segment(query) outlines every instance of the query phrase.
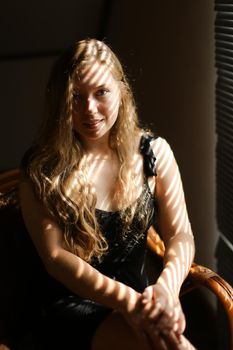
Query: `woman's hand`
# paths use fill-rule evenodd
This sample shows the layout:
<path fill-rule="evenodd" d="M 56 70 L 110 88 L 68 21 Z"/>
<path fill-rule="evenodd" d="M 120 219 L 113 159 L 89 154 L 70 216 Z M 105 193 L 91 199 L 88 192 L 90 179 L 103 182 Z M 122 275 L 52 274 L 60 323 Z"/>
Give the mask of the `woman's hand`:
<path fill-rule="evenodd" d="M 142 320 L 143 322 L 142 315 L 142 304 L 141 300 L 142 296 L 140 293 L 135 292 L 128 295 L 124 303 L 122 303 L 122 308 L 118 310 L 124 317 L 133 329 L 137 332 L 141 330 L 142 330 Z"/>
<path fill-rule="evenodd" d="M 172 326 L 168 327 L 164 327 L 159 321 L 160 316 L 162 315 L 160 306 L 158 306 L 153 299 L 152 290 L 154 293 L 153 286 L 146 289 L 142 295 L 138 293 L 133 297 L 128 300 L 127 307 L 122 309 L 121 312 L 127 321 L 134 331 L 136 336 L 142 340 L 146 344 L 148 349 L 169 350 L 179 350 L 183 349 L 180 338 L 177 334 L 172 328 Z"/>
<path fill-rule="evenodd" d="M 179 337 L 184 331 L 186 323 L 180 302 L 178 297 L 168 289 L 164 287 L 160 284 L 156 284 L 146 288 L 142 294 L 141 298 L 141 302 L 143 306 L 142 312 L 145 323 L 153 324 L 159 332 L 163 333 L 167 332 L 172 331 Z"/>

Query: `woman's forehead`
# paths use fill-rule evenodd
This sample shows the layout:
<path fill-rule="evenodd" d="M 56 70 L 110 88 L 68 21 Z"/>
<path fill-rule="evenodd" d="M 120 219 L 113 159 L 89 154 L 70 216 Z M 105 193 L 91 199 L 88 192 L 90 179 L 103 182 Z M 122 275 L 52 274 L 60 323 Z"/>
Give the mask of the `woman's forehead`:
<path fill-rule="evenodd" d="M 100 86 L 110 84 L 115 80 L 109 68 L 106 64 L 97 62 L 93 62 L 95 63 L 85 65 L 79 68 L 75 73 L 74 80 L 74 84 L 77 86 L 87 85 L 90 86 Z"/>

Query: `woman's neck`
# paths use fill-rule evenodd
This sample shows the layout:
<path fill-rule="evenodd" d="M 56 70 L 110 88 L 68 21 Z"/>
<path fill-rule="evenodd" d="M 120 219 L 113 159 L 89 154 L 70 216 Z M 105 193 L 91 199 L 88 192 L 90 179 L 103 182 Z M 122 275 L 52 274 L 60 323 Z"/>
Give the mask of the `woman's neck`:
<path fill-rule="evenodd" d="M 88 142 L 85 140 L 81 140 L 85 155 L 89 157 L 89 156 L 93 158 L 91 159 L 107 159 L 111 158 L 114 152 L 109 145 L 109 139 L 107 138 L 108 139 L 101 138 L 101 139 L 88 141 Z"/>

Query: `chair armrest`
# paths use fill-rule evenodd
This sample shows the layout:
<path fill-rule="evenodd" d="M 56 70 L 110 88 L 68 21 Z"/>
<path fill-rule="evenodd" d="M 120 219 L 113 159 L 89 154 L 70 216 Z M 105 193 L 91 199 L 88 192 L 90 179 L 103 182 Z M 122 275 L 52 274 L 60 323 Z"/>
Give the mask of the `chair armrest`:
<path fill-rule="evenodd" d="M 148 231 L 147 236 L 147 244 L 151 251 L 161 258 L 162 260 L 164 256 L 165 248 L 164 243 L 157 232 L 156 231 L 153 226 L 151 226 Z"/>
<path fill-rule="evenodd" d="M 229 323 L 231 338 L 231 347 L 233 350 L 233 288 L 221 277 L 217 273 L 206 267 L 193 263 L 191 267 L 189 272 L 188 279 L 190 279 L 194 286 L 203 286 L 210 290 L 216 296 L 223 306 L 227 315 Z"/>
<path fill-rule="evenodd" d="M 20 172 L 18 168 L 0 173 L 0 208 L 2 208 L 10 204 L 11 204 L 17 207 L 18 205 L 18 187 L 20 175 Z"/>
<path fill-rule="evenodd" d="M 223 306 L 227 314 L 229 322 L 231 338 L 231 347 L 233 350 L 233 288 L 221 277 L 217 273 L 206 267 L 193 263 L 190 269 L 189 274 L 187 278 L 182 287 L 181 294 L 184 294 L 193 289 L 200 286 L 204 286 L 212 292 L 213 292 Z M 149 231 L 148 229 L 147 243 L 151 251 L 158 255 L 161 259 L 163 258 L 165 249 L 164 244 L 159 235 L 153 227 L 150 227 Z"/>
<path fill-rule="evenodd" d="M 2 343 L 0 343 L 0 350 L 10 350 L 10 348 Z"/>
<path fill-rule="evenodd" d="M 0 173 L 0 193 L 5 193 L 11 190 L 16 186 L 18 185 L 19 181 L 20 174 L 20 170 L 17 168 L 14 169 Z"/>

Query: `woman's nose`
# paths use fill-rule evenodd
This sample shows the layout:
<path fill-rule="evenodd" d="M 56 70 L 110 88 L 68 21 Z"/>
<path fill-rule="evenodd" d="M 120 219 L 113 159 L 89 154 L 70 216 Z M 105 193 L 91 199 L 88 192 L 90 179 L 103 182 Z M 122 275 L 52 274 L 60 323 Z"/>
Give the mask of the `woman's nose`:
<path fill-rule="evenodd" d="M 95 113 L 97 110 L 97 101 L 92 97 L 90 97 L 86 99 L 85 106 L 85 112 L 88 113 Z"/>

